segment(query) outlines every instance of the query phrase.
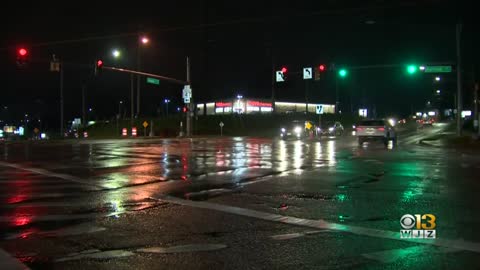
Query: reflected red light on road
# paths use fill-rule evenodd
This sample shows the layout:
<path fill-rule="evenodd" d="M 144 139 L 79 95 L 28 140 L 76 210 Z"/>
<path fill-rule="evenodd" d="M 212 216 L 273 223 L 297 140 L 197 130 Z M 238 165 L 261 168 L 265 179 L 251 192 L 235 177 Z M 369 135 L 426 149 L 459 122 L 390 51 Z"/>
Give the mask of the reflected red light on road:
<path fill-rule="evenodd" d="M 16 226 L 24 226 L 30 223 L 31 223 L 32 220 L 31 217 L 25 216 L 19 216 L 14 218 L 13 223 Z"/>
<path fill-rule="evenodd" d="M 26 200 L 27 198 L 27 196 L 25 195 L 16 195 L 7 199 L 7 203 L 12 204 L 21 202 Z"/>

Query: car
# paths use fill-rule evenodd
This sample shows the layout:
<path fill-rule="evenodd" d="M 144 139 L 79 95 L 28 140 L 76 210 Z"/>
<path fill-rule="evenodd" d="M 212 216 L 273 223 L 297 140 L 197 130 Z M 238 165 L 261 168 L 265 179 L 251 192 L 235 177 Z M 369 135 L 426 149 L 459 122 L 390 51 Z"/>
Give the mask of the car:
<path fill-rule="evenodd" d="M 337 122 L 328 122 L 323 129 L 319 128 L 317 128 L 318 131 L 320 135 L 333 136 L 341 136 L 344 132 L 344 128 L 342 124 L 340 122 L 336 121 Z"/>
<path fill-rule="evenodd" d="M 316 127 L 311 121 L 308 121 L 296 120 L 284 126 L 280 129 L 280 135 L 282 139 L 295 138 L 297 139 L 313 137 L 317 136 Z"/>
<path fill-rule="evenodd" d="M 388 121 L 381 119 L 375 119 L 371 120 L 364 120 L 359 123 L 356 127 L 356 135 L 358 139 L 358 144 L 362 146 L 364 142 L 369 141 L 382 141 L 387 146 L 390 140 L 395 144 L 397 140 L 397 135 L 395 130 L 393 126 Z"/>

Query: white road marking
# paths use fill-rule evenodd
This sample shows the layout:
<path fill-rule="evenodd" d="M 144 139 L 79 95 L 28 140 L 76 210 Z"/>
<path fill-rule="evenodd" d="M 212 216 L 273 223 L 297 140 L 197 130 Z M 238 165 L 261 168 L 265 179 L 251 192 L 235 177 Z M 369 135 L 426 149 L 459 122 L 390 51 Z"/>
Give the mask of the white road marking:
<path fill-rule="evenodd" d="M 405 260 L 410 259 L 414 256 L 423 256 L 426 254 L 445 253 L 456 252 L 460 250 L 455 249 L 442 247 L 422 246 L 407 247 L 409 248 L 388 250 L 363 254 L 361 255 L 364 257 L 382 262 L 383 263 L 391 263 L 400 260 Z"/>
<path fill-rule="evenodd" d="M 114 258 L 125 257 L 135 255 L 133 252 L 122 250 L 98 251 L 100 250 L 87 250 L 90 252 L 75 253 L 68 255 L 64 258 L 56 259 L 55 262 L 63 262 L 67 261 L 78 260 L 86 258 L 93 259 L 100 259 L 102 260 Z"/>
<path fill-rule="evenodd" d="M 162 196 L 158 198 L 151 198 L 166 202 L 197 208 L 213 210 L 241 216 L 245 216 L 259 219 L 269 221 L 318 229 L 339 231 L 364 236 L 416 243 L 475 252 L 480 254 L 480 243 L 465 241 L 462 239 L 456 240 L 440 238 L 434 239 L 401 239 L 399 235 L 399 231 L 388 231 L 357 226 L 328 222 L 322 219 L 318 220 L 305 219 L 268 213 L 244 208 L 236 207 L 201 201 L 190 201 L 170 196 Z"/>
<path fill-rule="evenodd" d="M 104 189 L 103 187 L 97 185 L 90 182 L 71 175 L 55 173 L 40 168 L 36 168 L 26 167 L 16 164 L 9 163 L 0 161 L 0 166 L 8 167 L 17 169 L 31 172 L 51 177 L 58 178 L 69 181 L 86 185 L 89 185 L 95 187 L 99 190 Z"/>
<path fill-rule="evenodd" d="M 227 246 L 223 244 L 191 244 L 189 245 L 185 245 L 169 247 L 153 247 L 137 249 L 136 251 L 138 252 L 147 253 L 158 253 L 162 254 L 175 253 L 196 252 L 203 251 L 212 251 L 226 248 Z"/>
<path fill-rule="evenodd" d="M 308 235 L 312 235 L 327 232 L 333 232 L 329 230 L 316 230 L 314 231 L 310 231 L 297 233 L 283 234 L 270 236 L 272 239 L 277 240 L 286 240 L 303 237 Z"/>

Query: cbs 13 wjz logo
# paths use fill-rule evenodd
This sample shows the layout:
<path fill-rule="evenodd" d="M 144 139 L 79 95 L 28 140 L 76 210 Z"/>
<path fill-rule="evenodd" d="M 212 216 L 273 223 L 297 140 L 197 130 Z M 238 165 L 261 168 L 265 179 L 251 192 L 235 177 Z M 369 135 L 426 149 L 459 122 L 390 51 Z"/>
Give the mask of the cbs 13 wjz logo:
<path fill-rule="evenodd" d="M 413 215 L 409 214 L 406 214 L 401 217 L 400 222 L 402 229 L 400 232 L 400 238 L 409 238 L 432 239 L 436 239 L 436 219 L 435 215 L 431 214 L 422 214 L 424 215 L 417 214 Z"/>

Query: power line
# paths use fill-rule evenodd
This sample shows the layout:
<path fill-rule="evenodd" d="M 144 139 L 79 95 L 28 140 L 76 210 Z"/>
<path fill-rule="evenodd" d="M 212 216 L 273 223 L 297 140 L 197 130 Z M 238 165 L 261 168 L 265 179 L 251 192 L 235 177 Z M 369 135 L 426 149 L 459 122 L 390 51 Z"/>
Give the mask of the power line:
<path fill-rule="evenodd" d="M 340 14 L 345 16 L 345 13 L 378 10 L 394 9 L 413 6 L 412 2 L 408 4 L 404 3 L 399 5 L 377 6 L 354 8 L 336 9 L 304 13 L 299 13 L 292 15 L 281 15 L 266 17 L 245 18 L 213 23 L 207 23 L 195 25 L 178 26 L 162 28 L 160 29 L 148 31 L 150 33 L 170 32 L 174 31 L 191 30 L 223 26 L 247 23 L 256 23 L 273 22 L 287 19 L 305 17 L 336 15 Z M 125 33 L 121 33 L 109 35 L 97 36 L 92 36 L 83 38 L 60 40 L 43 42 L 31 44 L 30 47 L 42 47 L 56 45 L 72 44 L 77 43 L 92 41 L 127 37 L 134 36 L 138 36 L 139 32 L 127 32 Z M 0 51 L 14 49 L 14 46 L 9 46 L 0 48 Z"/>

